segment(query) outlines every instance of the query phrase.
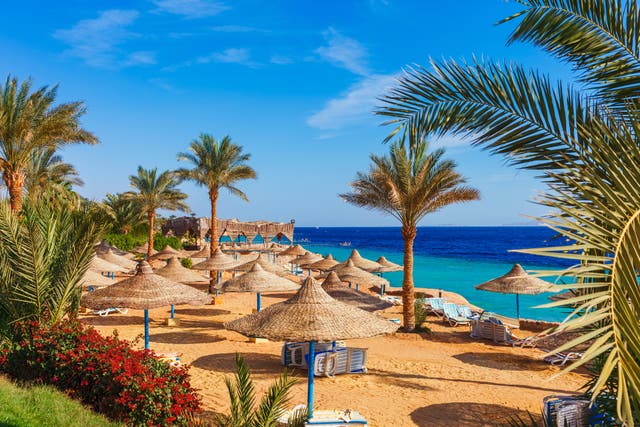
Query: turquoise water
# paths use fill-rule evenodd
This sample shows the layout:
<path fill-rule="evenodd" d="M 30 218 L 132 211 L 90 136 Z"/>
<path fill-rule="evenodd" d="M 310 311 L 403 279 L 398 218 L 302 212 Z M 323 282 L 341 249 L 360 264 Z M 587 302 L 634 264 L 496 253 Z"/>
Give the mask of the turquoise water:
<path fill-rule="evenodd" d="M 476 290 L 474 286 L 504 274 L 513 266 L 514 259 L 506 256 L 504 261 L 473 258 L 467 255 L 457 257 L 453 256 L 441 257 L 431 255 L 417 254 L 414 258 L 414 282 L 416 287 L 429 287 L 458 293 L 464 296 L 469 302 L 486 310 L 496 312 L 506 316 L 515 317 L 516 313 L 515 295 Z M 374 260 L 383 255 L 392 262 L 402 264 L 402 253 L 397 247 L 373 248 L 364 247 L 353 242 L 351 247 L 341 247 L 336 243 L 318 243 L 312 242 L 301 242 L 309 250 L 326 255 L 330 252 L 336 259 L 345 260 L 350 254 L 352 249 L 358 249 L 362 256 Z M 520 295 L 520 313 L 522 318 L 552 321 L 561 321 L 567 313 L 566 309 L 534 308 L 536 306 L 550 302 L 548 298 L 549 294 Z M 540 262 L 534 264 L 532 259 L 526 258 L 514 260 L 520 262 L 526 270 L 558 269 L 558 265 L 545 265 Z M 393 287 L 401 287 L 403 272 L 384 273 Z M 545 279 L 553 282 L 553 277 Z"/>

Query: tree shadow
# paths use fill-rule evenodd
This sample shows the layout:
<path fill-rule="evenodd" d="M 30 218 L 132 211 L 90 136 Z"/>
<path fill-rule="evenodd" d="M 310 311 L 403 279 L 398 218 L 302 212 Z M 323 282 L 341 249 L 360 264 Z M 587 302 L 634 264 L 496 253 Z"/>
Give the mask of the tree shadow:
<path fill-rule="evenodd" d="M 253 353 L 244 353 L 237 353 L 244 358 L 252 373 L 257 374 L 261 374 L 278 375 L 284 372 L 284 367 L 281 363 L 281 358 L 273 354 Z M 221 354 L 214 354 L 203 356 L 194 360 L 190 365 L 199 368 L 219 372 L 232 373 L 236 373 L 236 366 L 235 361 L 236 353 L 225 353 Z"/>
<path fill-rule="evenodd" d="M 495 426 L 508 424 L 510 420 L 519 417 L 525 421 L 531 420 L 528 411 L 495 404 L 486 404 L 471 402 L 452 402 L 450 403 L 435 404 L 419 408 L 414 411 L 410 414 L 412 420 L 416 425 L 423 426 Z M 531 414 L 538 423 L 542 421 L 540 416 L 536 414 Z"/>
<path fill-rule="evenodd" d="M 93 326 L 112 326 L 135 325 L 144 325 L 144 316 L 125 315 L 116 313 L 112 313 L 107 316 L 102 316 L 96 315 L 88 317 L 83 317 L 80 319 L 82 323 Z"/>
<path fill-rule="evenodd" d="M 497 352 L 487 353 L 468 352 L 455 355 L 452 357 L 464 363 L 499 370 L 509 370 L 514 371 L 521 370 L 525 370 L 529 371 L 534 370 L 542 371 L 547 369 L 546 365 L 541 364 L 539 360 L 523 355 L 519 355 L 506 353 Z"/>
<path fill-rule="evenodd" d="M 193 332 L 189 331 L 190 332 L 168 332 L 151 334 L 149 339 L 153 342 L 173 344 L 188 344 L 211 343 L 222 341 L 225 339 L 218 336 L 214 336 L 204 333 Z"/>
<path fill-rule="evenodd" d="M 226 315 L 231 314 L 231 311 L 212 307 L 208 306 L 206 306 L 199 308 L 185 308 L 175 307 L 175 313 L 177 314 L 199 316 L 209 316 Z"/>

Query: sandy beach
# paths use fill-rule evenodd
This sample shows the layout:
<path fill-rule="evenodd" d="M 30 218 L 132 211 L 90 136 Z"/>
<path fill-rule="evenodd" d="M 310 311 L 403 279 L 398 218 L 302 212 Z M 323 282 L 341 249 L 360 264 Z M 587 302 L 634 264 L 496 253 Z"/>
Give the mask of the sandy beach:
<path fill-rule="evenodd" d="M 315 405 L 317 409 L 354 409 L 360 411 L 372 426 L 478 426 L 499 424 L 514 415 L 539 414 L 543 397 L 553 394 L 572 394 L 586 381 L 584 376 L 572 373 L 551 379 L 560 369 L 542 362 L 543 352 L 538 349 L 523 349 L 470 338 L 468 326 L 450 327 L 432 315 L 426 323 L 432 332 L 419 334 L 397 333 L 389 336 L 347 341 L 349 347 L 368 348 L 367 373 L 316 378 Z M 222 323 L 250 313 L 255 306 L 255 294 L 225 294 L 222 305 L 193 306 L 179 306 L 174 310 L 181 323 L 176 327 L 165 326 L 164 321 L 169 315 L 169 307 L 150 311 L 150 331 L 151 349 L 160 352 L 182 352 L 181 361 L 191 366 L 192 383 L 199 391 L 203 399 L 204 417 L 227 410 L 229 405 L 224 378 L 234 373 L 234 358 L 236 351 L 245 357 L 252 371 L 258 392 L 262 392 L 283 370 L 280 360 L 282 342 L 252 343 L 244 336 L 224 329 Z M 130 310 L 127 314 L 113 314 L 106 317 L 83 315 L 81 319 L 106 335 L 116 330 L 122 338 L 133 339 L 143 334 L 143 313 L 139 310 Z M 292 393 L 291 406 L 306 402 L 306 370 L 297 370 L 292 372 L 299 380 Z M 263 306 L 284 300 L 288 294 L 263 295 Z M 380 313 L 389 318 L 401 318 L 401 307 L 395 306 Z M 528 336 L 531 332 L 519 331 L 519 335 Z M 143 343 L 139 339 L 137 346 L 142 349 Z"/>

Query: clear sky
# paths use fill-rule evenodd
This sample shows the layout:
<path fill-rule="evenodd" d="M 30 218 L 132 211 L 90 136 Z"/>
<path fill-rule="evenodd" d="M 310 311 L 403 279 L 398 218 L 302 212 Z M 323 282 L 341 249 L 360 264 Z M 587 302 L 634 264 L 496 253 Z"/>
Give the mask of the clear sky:
<path fill-rule="evenodd" d="M 367 170 L 369 152 L 382 153 L 388 148 L 381 143 L 389 130 L 370 112 L 404 66 L 448 58 L 472 60 L 473 56 L 518 62 L 558 76 L 567 76 L 566 68 L 530 46 L 505 44 L 514 24 L 494 25 L 497 21 L 520 9 L 516 3 L 497 0 L 431 1 L 369 0 L 338 1 L 98 0 L 48 1 L 23 0 L 4 6 L 0 38 L 0 75 L 11 74 L 23 79 L 31 75 L 36 86 L 59 83 L 59 101 L 85 100 L 87 109 L 83 126 L 99 135 L 100 146 L 73 146 L 63 149 L 63 158 L 77 167 L 85 184 L 78 192 L 98 201 L 107 193 L 128 191 L 128 176 L 134 173 L 138 165 L 168 169 L 181 166 L 175 156 L 203 131 L 218 138 L 227 135 L 252 155 L 251 162 L 260 179 L 239 185 L 251 198 L 248 204 L 224 192 L 219 201 L 219 217 L 284 221 L 295 218 L 297 225 L 318 226 L 361 225 L 397 225 L 392 218 L 347 205 L 338 198 L 358 170 Z M 421 225 L 507 225 L 529 223 L 522 215 L 540 214 L 542 209 L 528 201 L 544 188 L 531 173 L 504 166 L 504 159 L 470 147 L 465 141 L 448 138 L 433 144 L 449 146 L 448 156 L 458 161 L 460 171 L 482 194 L 482 201 L 451 207 L 427 218 Z M 209 205 L 205 190 L 186 183 L 181 186 L 190 196 L 188 202 L 197 215 L 208 215 Z"/>

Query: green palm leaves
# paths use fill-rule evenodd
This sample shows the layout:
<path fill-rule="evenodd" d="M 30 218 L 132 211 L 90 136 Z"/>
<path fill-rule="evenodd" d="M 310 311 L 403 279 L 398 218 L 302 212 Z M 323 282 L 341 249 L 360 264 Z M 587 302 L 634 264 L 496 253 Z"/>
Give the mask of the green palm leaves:
<path fill-rule="evenodd" d="M 95 136 L 81 127 L 79 121 L 85 110 L 82 102 L 76 102 L 54 105 L 57 93 L 57 87 L 50 88 L 44 87 L 32 92 L 32 85 L 30 79 L 18 85 L 17 79 L 8 77 L 4 86 L 0 85 L 0 169 L 3 174 L 3 179 L 9 191 L 12 209 L 19 212 L 22 204 L 22 190 L 25 178 L 25 168 L 34 152 L 38 150 L 58 147 L 70 143 L 79 142 L 93 144 L 99 142 Z"/>
<path fill-rule="evenodd" d="M 248 202 L 247 195 L 236 186 L 239 181 L 257 178 L 255 170 L 246 164 L 250 158 L 250 154 L 243 152 L 243 147 L 232 142 L 229 136 L 223 137 L 220 141 L 216 141 L 213 136 L 206 134 L 201 134 L 198 140 L 191 141 L 188 152 L 178 154 L 177 159 L 191 164 L 191 169 L 181 168 L 176 172 L 181 178 L 192 181 L 208 189 L 211 205 L 211 255 L 218 245 L 218 235 L 216 222 L 217 216 L 217 203 L 220 189 L 226 188 L 229 192 Z"/>
<path fill-rule="evenodd" d="M 153 251 L 155 218 L 157 209 L 177 210 L 186 212 L 190 211 L 187 205 L 184 201 L 188 196 L 177 188 L 179 180 L 174 172 L 170 171 L 158 172 L 157 168 L 149 169 L 145 169 L 139 165 L 137 175 L 130 175 L 130 186 L 137 191 L 127 193 L 127 198 L 134 201 L 139 204 L 140 209 L 147 214 L 149 223 L 149 236 L 147 257 L 151 256 Z"/>
<path fill-rule="evenodd" d="M 0 293 L 3 297 L 0 301 L 0 334 L 7 334 L 9 326 L 14 322 L 25 320 L 33 320 L 45 323 L 55 323 L 78 308 L 80 293 L 80 280 L 88 268 L 94 253 L 94 246 L 100 239 L 104 228 L 87 210 L 52 209 L 45 200 L 39 203 L 26 202 L 21 217 L 14 215 L 7 202 L 0 204 Z"/>
<path fill-rule="evenodd" d="M 461 134 L 495 153 L 503 154 L 520 167 L 539 170 L 550 191 L 538 202 L 551 208 L 553 213 L 540 220 L 563 235 L 570 242 L 561 246 L 527 250 L 526 252 L 574 260 L 576 266 L 559 273 L 576 278 L 576 297 L 552 304 L 572 306 L 574 310 L 558 331 L 581 331 L 582 335 L 558 350 L 581 344 L 590 346 L 582 359 L 573 368 L 587 363 L 597 368 L 596 376 L 589 386 L 595 400 L 615 401 L 618 416 L 623 423 L 633 425 L 640 417 L 640 292 L 638 282 L 640 237 L 640 131 L 636 101 L 640 91 L 640 58 L 639 51 L 640 16 L 636 2 L 572 0 L 531 0 L 523 2 L 525 10 L 505 20 L 521 19 L 510 40 L 531 42 L 573 65 L 584 85 L 578 90 L 516 65 L 500 65 L 487 62 L 460 64 L 450 61 L 434 65 L 432 70 L 418 68 L 409 70 L 384 100 L 385 106 L 378 112 L 395 125 L 394 133 L 416 128 L 425 134 L 440 135 L 446 133 Z"/>

